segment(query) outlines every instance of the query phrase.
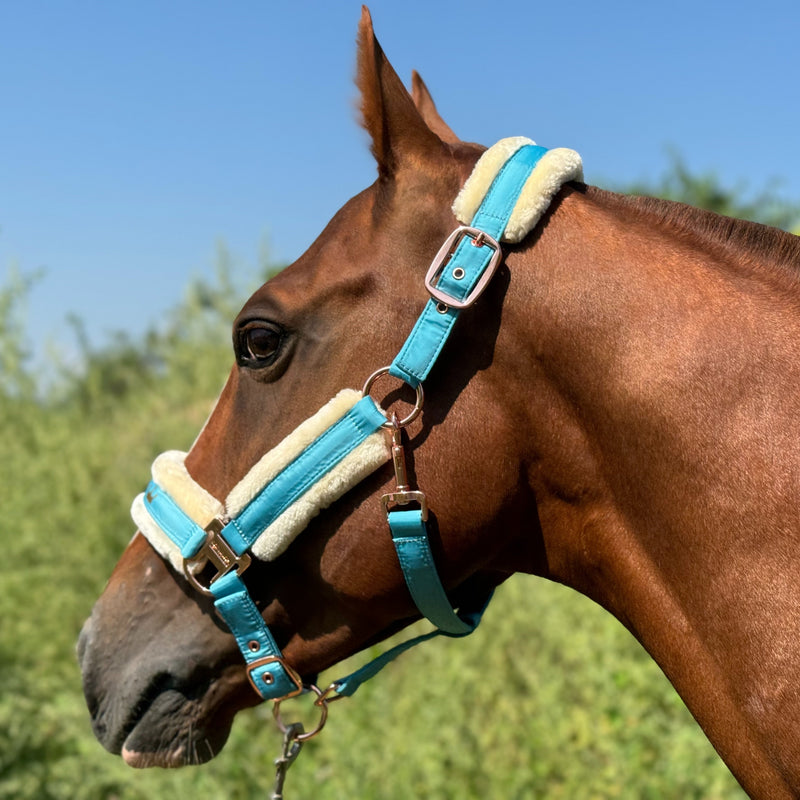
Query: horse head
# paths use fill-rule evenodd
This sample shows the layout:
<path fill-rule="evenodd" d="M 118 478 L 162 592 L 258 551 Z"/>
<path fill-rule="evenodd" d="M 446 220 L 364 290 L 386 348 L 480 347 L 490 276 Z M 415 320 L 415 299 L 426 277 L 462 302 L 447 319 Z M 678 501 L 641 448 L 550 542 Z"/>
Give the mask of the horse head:
<path fill-rule="evenodd" d="M 381 51 L 366 10 L 359 27 L 358 76 L 363 124 L 370 136 L 379 176 L 373 185 L 347 202 L 303 256 L 259 289 L 246 303 L 232 327 L 235 363 L 213 412 L 184 461 L 188 475 L 214 498 L 224 498 L 258 461 L 343 387 L 360 386 L 375 368 L 390 363 L 428 298 L 420 275 L 455 225 L 450 205 L 484 148 L 461 142 L 439 116 L 422 80 L 415 73 L 410 95 Z M 84 628 L 79 646 L 86 694 L 96 734 L 105 747 L 135 766 L 172 765 L 208 760 L 223 746 L 235 712 L 260 701 L 248 682 L 236 641 L 205 598 L 139 533 L 129 544 Z M 433 508 L 431 544 L 443 583 L 457 605 L 521 568 L 537 570 L 536 512 L 520 474 L 523 457 L 513 415 L 494 416 L 497 403 L 514 385 L 493 355 L 508 276 L 504 267 L 448 345 L 444 368 L 430 381 L 423 415 L 406 428 L 414 452 L 408 468 L 427 493 Z M 274 561 L 253 561 L 245 578 L 250 594 L 292 669 L 306 683 L 327 667 L 418 619 L 388 534 L 379 496 L 391 488 L 394 473 L 388 462 L 320 514 Z M 408 389 L 387 377 L 375 386 L 383 405 L 407 413 Z M 531 534 L 522 550 L 512 537 L 523 522 Z"/>
<path fill-rule="evenodd" d="M 363 120 L 378 167 L 377 181 L 343 207 L 304 255 L 252 295 L 233 324 L 235 365 L 211 415 L 186 458 L 165 454 L 154 463 L 154 482 L 133 506 L 141 531 L 126 548 L 78 643 L 86 695 L 99 741 L 134 765 L 176 765 L 207 760 L 221 748 L 237 710 L 312 684 L 318 672 L 410 624 L 424 607 L 383 509 L 417 499 L 419 520 L 430 506 L 423 563 L 438 568 L 433 592 L 460 611 L 475 608 L 493 587 L 518 570 L 558 580 L 599 602 L 629 628 L 662 668 L 737 778 L 752 796 L 789 798 L 800 795 L 796 750 L 800 745 L 800 605 L 795 583 L 800 566 L 800 416 L 797 412 L 800 240 L 782 232 L 661 201 L 625 197 L 579 183 L 574 169 L 548 188 L 546 208 L 522 199 L 546 157 L 530 142 L 512 152 L 461 142 L 439 116 L 420 78 L 409 95 L 376 42 L 365 10 L 358 40 L 358 74 Z M 285 506 L 261 535 L 242 522 L 300 462 L 328 468 L 331 442 L 338 446 L 341 424 L 363 433 L 364 460 L 337 453 L 316 507 Z M 474 220 L 504 220 L 502 255 Z M 502 156 L 466 221 L 476 179 L 500 152 Z M 516 186 L 513 204 L 485 205 L 509 181 Z M 403 361 L 412 338 L 427 360 Z M 526 227 L 513 220 L 521 207 L 537 214 Z M 453 285 L 466 276 L 479 282 L 459 293 Z M 391 361 L 390 378 L 369 377 Z M 218 571 L 209 585 L 202 574 L 209 563 Z M 364 399 L 339 391 L 364 385 Z M 486 263 L 496 270 L 490 283 L 482 284 Z M 391 431 L 391 454 L 378 428 Z M 409 485 L 425 488 L 426 503 Z"/>

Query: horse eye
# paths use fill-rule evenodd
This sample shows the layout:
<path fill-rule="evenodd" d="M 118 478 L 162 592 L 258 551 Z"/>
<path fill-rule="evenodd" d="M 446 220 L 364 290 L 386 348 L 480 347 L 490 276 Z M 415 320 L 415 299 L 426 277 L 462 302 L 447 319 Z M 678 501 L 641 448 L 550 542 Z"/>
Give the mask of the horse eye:
<path fill-rule="evenodd" d="M 273 362 L 278 355 L 283 337 L 282 332 L 277 326 L 262 322 L 255 322 L 247 325 L 239 332 L 239 356 L 245 362 L 259 366 L 265 366 Z"/>

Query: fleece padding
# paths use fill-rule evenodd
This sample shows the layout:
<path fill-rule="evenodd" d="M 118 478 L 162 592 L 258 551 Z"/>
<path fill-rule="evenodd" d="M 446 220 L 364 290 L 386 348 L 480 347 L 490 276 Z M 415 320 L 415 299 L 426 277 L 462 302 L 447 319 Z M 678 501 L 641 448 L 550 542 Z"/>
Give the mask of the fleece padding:
<path fill-rule="evenodd" d="M 523 187 L 500 241 L 514 243 L 522 241 L 533 229 L 549 206 L 553 198 L 563 184 L 569 181 L 583 179 L 582 161 L 578 153 L 565 147 L 546 151 L 531 173 Z M 452 209 L 457 219 L 464 225 L 469 225 L 487 194 L 495 178 L 509 158 L 522 146 L 536 143 L 524 137 L 510 137 L 499 141 L 481 156 L 453 204 Z"/>
<path fill-rule="evenodd" d="M 165 490 L 186 515 L 203 528 L 215 517 L 235 518 L 279 473 L 296 459 L 310 444 L 348 412 L 362 397 L 361 392 L 346 388 L 299 426 L 275 447 L 262 457 L 231 491 L 223 504 L 193 480 L 184 464 L 186 453 L 168 451 L 157 457 L 152 468 L 153 480 Z M 350 452 L 278 517 L 256 540 L 251 548 L 253 555 L 263 560 L 272 560 L 282 553 L 317 513 L 338 499 L 389 459 L 390 453 L 385 436 L 381 431 L 376 431 Z M 176 569 L 182 570 L 182 559 L 179 549 L 153 520 L 141 495 L 134 500 L 131 513 L 140 530 L 160 554 L 169 559 Z"/>

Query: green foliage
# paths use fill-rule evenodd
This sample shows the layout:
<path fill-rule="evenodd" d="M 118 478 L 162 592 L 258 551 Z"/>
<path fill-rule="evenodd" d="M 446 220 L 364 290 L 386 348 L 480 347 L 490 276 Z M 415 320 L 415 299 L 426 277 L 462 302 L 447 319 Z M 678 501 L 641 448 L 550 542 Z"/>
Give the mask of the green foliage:
<path fill-rule="evenodd" d="M 40 382 L 27 369 L 23 310 L 28 281 L 15 274 L 0 291 L 0 413 L 3 556 L 0 571 L 0 800 L 137 800 L 179 797 L 248 799 L 268 795 L 280 742 L 267 706 L 240 714 L 224 753 L 206 766 L 176 771 L 133 771 L 98 745 L 91 732 L 74 651 L 77 634 L 133 530 L 128 514 L 130 499 L 145 483 L 151 460 L 161 450 L 188 446 L 207 415 L 231 363 L 229 327 L 244 294 L 232 279 L 229 258 L 222 249 L 215 283 L 196 282 L 163 327 L 136 341 L 120 336 L 101 349 L 91 349 L 75 321 L 84 367 L 77 375 L 51 362 L 46 396 Z M 467 640 L 438 640 L 404 656 L 354 698 L 333 705 L 327 731 L 308 745 L 288 777 L 288 796 L 302 798 L 509 798 L 741 798 L 742 793 L 653 662 L 614 619 L 574 592 L 520 575 L 501 588 L 480 630 Z"/>
<path fill-rule="evenodd" d="M 671 152 L 669 166 L 661 178 L 655 181 L 640 181 L 621 190 L 631 194 L 652 196 L 681 202 L 728 216 L 759 222 L 789 231 L 800 231 L 800 203 L 791 202 L 779 195 L 774 184 L 767 187 L 749 199 L 745 199 L 748 194 L 743 186 L 729 187 L 723 185 L 717 175 L 712 172 L 697 174 L 690 170 L 683 159 L 676 152 Z"/>

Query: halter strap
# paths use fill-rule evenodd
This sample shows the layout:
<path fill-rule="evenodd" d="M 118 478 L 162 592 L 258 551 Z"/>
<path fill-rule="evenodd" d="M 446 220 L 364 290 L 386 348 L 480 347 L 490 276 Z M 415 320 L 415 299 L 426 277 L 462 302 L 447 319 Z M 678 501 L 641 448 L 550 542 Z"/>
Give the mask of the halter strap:
<path fill-rule="evenodd" d="M 433 295 L 402 348 L 390 367 L 390 373 L 414 386 L 427 377 L 453 329 L 463 307 L 471 305 L 480 294 L 475 288 L 486 288 L 487 280 L 482 281 L 490 270 L 489 278 L 499 264 L 501 256 L 499 240 L 528 178 L 547 150 L 532 143 L 526 143 L 513 153 L 500 169 L 470 224 L 457 230 L 458 238 L 450 243 L 456 248 L 442 270 L 437 269 L 448 253 L 441 250 L 429 271 L 426 285 Z"/>
<path fill-rule="evenodd" d="M 427 526 L 420 509 L 407 510 L 394 510 L 387 513 L 393 542 L 408 588 L 418 610 L 444 634 L 455 636 L 463 636 L 472 632 L 480 620 L 472 615 L 466 620 L 453 609 L 441 583 L 430 548 Z M 488 603 L 488 596 L 482 607 Z"/>
<path fill-rule="evenodd" d="M 175 565 L 181 565 L 194 588 L 214 597 L 214 604 L 237 640 L 252 685 L 263 699 L 281 699 L 303 691 L 302 678 L 287 664 L 240 576 L 250 563 L 250 553 L 263 560 L 275 559 L 318 511 L 342 495 L 387 460 L 385 449 L 370 447 L 379 429 L 393 426 L 369 396 L 356 400 L 356 393 L 346 389 L 263 457 L 234 488 L 225 503 L 227 512 L 202 521 L 196 517 L 214 506 L 215 500 L 187 474 L 182 454 L 164 453 L 154 463 L 154 479 L 134 502 L 132 513 L 144 536 Z M 502 260 L 500 240 L 519 241 L 532 229 L 558 189 L 565 182 L 580 177 L 580 158 L 571 150 L 547 150 L 519 137 L 503 140 L 483 154 L 454 204 L 454 212 L 464 224 L 446 239 L 424 280 L 431 297 L 388 372 L 418 389 L 437 360 L 462 310 L 476 302 Z M 454 610 L 438 575 L 429 545 L 426 508 L 410 509 L 404 507 L 425 496 L 403 485 L 395 458 L 398 491 L 387 495 L 394 507 L 386 511 L 392 538 L 409 591 L 418 610 L 436 626 L 435 630 L 394 647 L 349 676 L 333 683 L 328 691 L 348 696 L 400 653 L 437 635 L 460 637 L 471 633 L 477 626 L 492 594 L 489 590 L 476 598 L 475 608 Z M 161 458 L 180 472 L 180 483 L 204 512 L 190 511 L 168 490 L 169 470 L 159 479 Z M 218 572 L 207 584 L 200 573 L 209 562 Z"/>

